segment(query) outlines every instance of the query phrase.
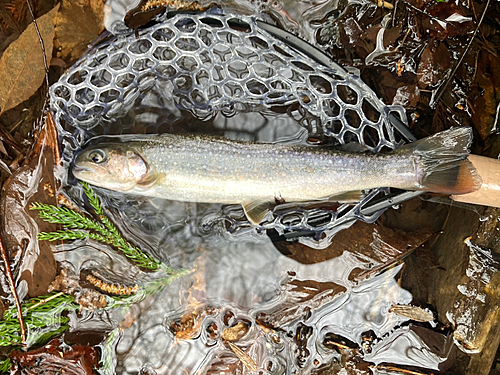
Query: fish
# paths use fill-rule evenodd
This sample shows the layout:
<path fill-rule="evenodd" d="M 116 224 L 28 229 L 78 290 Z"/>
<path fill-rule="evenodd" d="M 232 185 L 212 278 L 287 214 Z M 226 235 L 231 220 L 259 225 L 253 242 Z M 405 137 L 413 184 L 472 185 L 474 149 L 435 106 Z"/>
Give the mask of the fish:
<path fill-rule="evenodd" d="M 232 204 L 241 204 L 248 219 L 254 224 L 260 224 L 276 202 L 301 202 L 323 200 L 347 202 L 361 199 L 363 192 L 372 188 L 387 187 L 409 190 L 420 190 L 445 194 L 465 194 L 479 189 L 483 181 L 468 158 L 473 131 L 467 127 L 453 128 L 405 145 L 394 151 L 376 154 L 344 151 L 334 147 L 243 142 L 202 135 L 186 135 L 170 134 L 123 137 L 104 141 L 98 137 L 93 139 L 92 144 L 76 155 L 72 165 L 72 173 L 78 179 L 96 186 L 119 192 L 181 201 Z"/>

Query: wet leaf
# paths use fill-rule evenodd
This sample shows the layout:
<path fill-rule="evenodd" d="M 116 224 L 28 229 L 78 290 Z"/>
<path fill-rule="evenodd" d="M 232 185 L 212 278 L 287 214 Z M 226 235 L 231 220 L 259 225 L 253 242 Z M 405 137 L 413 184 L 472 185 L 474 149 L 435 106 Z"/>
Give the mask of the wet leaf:
<path fill-rule="evenodd" d="M 3 186 L 2 195 L 0 202 L 0 214 L 2 218 L 2 237 L 8 253 L 15 278 L 20 283 L 26 283 L 20 289 L 28 292 L 30 297 L 46 294 L 48 286 L 53 280 L 56 274 L 56 264 L 50 245 L 44 241 L 38 242 L 36 236 L 39 231 L 47 231 L 54 230 L 54 225 L 46 223 L 38 217 L 38 213 L 28 209 L 29 205 L 35 202 L 47 203 L 55 205 L 57 198 L 55 193 L 58 187 L 58 183 L 54 176 L 54 168 L 59 160 L 59 153 L 55 127 L 49 113 L 48 119 L 37 139 L 32 151 L 22 166 L 16 170 Z"/>
<path fill-rule="evenodd" d="M 425 88 L 432 85 L 437 82 L 437 72 L 434 67 L 435 64 L 434 55 L 429 46 L 423 51 L 418 68 L 417 75 L 419 86 L 421 88 Z"/>
<path fill-rule="evenodd" d="M 347 230 L 339 232 L 333 239 L 332 244 L 320 252 L 297 242 L 283 241 L 273 243 L 279 251 L 302 264 L 311 264 L 325 261 L 339 256 L 345 251 L 351 252 L 356 257 L 360 259 L 360 264 L 365 264 L 368 258 L 371 263 L 370 269 L 355 269 L 349 279 L 359 280 L 365 278 L 398 261 L 408 254 L 414 249 L 430 238 L 432 231 L 428 229 L 423 229 L 413 233 L 400 231 L 395 231 L 380 224 L 369 224 L 358 221 Z"/>
<path fill-rule="evenodd" d="M 416 107 L 419 101 L 420 97 L 420 92 L 417 85 L 406 85 L 398 88 L 392 102 L 393 105 L 400 105 L 406 107 Z"/>
<path fill-rule="evenodd" d="M 14 41 L 5 51 L 0 60 L 0 97 L 0 114 L 26 100 L 36 92 L 43 82 L 45 75 L 45 69 L 42 51 L 34 25 L 30 24 L 17 40 Z M 50 64 L 51 52 L 53 48 L 54 28 L 53 18 L 59 7 L 59 4 L 49 12 L 37 19 L 37 24 L 43 40 L 48 62 Z"/>
<path fill-rule="evenodd" d="M 268 310 L 257 313 L 256 320 L 265 327 L 280 327 L 289 322 L 301 316 L 322 305 L 332 301 L 339 295 L 347 290 L 344 286 L 339 285 L 333 282 L 322 282 L 310 280 L 305 280 L 293 279 L 284 286 L 286 293 L 286 299 L 278 305 L 273 307 Z"/>
<path fill-rule="evenodd" d="M 482 139 L 486 138 L 494 131 L 500 130 L 497 118 L 497 106 L 500 95 L 500 58 L 485 52 L 481 52 L 478 59 L 477 68 L 473 89 L 470 98 L 474 104 L 474 110 L 472 114 L 472 120 L 474 125 Z"/>
<path fill-rule="evenodd" d="M 57 14 L 55 18 L 55 39 L 54 44 L 58 51 L 58 57 L 67 58 L 73 60 L 81 56 L 83 52 L 87 49 L 87 45 L 93 41 L 104 29 L 103 21 L 104 13 L 104 5 L 102 0 L 63 0 L 61 9 Z"/>
<path fill-rule="evenodd" d="M 229 341 L 236 341 L 243 337 L 248 331 L 248 327 L 242 322 L 238 322 L 235 326 L 227 328 L 223 331 L 222 336 L 223 339 Z"/>
<path fill-rule="evenodd" d="M 389 312 L 393 313 L 400 316 L 419 322 L 429 322 L 434 320 L 434 316 L 426 310 L 417 306 L 405 305 L 395 305 L 390 308 Z"/>
<path fill-rule="evenodd" d="M 64 344 L 58 339 L 54 339 L 42 348 L 32 350 L 28 352 L 14 351 L 9 356 L 15 363 L 10 374 L 34 374 L 63 373 L 69 375 L 93 375 L 93 368 L 98 368 L 98 360 L 99 356 L 96 350 L 91 346 L 74 345 L 70 347 Z"/>
<path fill-rule="evenodd" d="M 248 370 L 253 372 L 257 371 L 257 366 L 251 357 L 238 347 L 230 342 L 228 342 L 228 344 L 233 352 L 234 352 L 239 359 Z"/>

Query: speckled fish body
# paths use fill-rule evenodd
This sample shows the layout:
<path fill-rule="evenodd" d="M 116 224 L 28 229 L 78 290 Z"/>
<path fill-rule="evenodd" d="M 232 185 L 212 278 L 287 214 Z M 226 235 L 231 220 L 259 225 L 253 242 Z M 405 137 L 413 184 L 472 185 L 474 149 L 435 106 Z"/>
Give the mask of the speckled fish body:
<path fill-rule="evenodd" d="M 148 162 L 151 170 L 162 175 L 161 179 L 151 187 L 152 195 L 184 201 L 239 203 L 257 199 L 295 201 L 313 200 L 338 194 L 347 191 L 365 189 L 380 186 L 414 187 L 417 182 L 414 163 L 401 163 L 397 155 L 391 155 L 374 157 L 360 154 L 345 154 L 318 148 L 234 142 L 217 139 L 170 136 L 160 137 L 143 144 L 131 144 Z"/>
<path fill-rule="evenodd" d="M 434 143 L 442 144 L 443 135 L 431 140 L 430 144 L 424 140 L 387 154 L 347 153 L 324 147 L 293 146 L 273 144 L 245 143 L 204 136 L 160 135 L 136 141 L 98 144 L 81 152 L 75 160 L 73 172 L 77 178 L 108 189 L 175 200 L 214 203 L 234 203 L 245 204 L 253 201 L 266 202 L 285 201 L 289 202 L 316 200 L 339 195 L 348 192 L 380 187 L 392 187 L 411 190 L 430 190 L 448 192 L 437 186 L 426 186 L 424 179 L 430 174 L 430 169 L 444 166 L 433 159 L 441 158 L 439 149 L 432 157 L 430 162 L 425 162 L 427 153 L 435 153 Z M 454 168 L 467 156 L 471 133 L 463 131 L 445 135 L 459 140 L 458 152 L 450 151 L 452 155 L 448 155 L 447 164 L 454 163 Z M 464 189 L 470 191 L 477 189 L 478 180 L 472 167 L 467 172 L 472 178 Z M 453 181 L 453 192 L 464 190 Z M 448 138 L 446 148 L 451 150 Z"/>
<path fill-rule="evenodd" d="M 183 201 L 194 201 L 212 203 L 238 203 L 258 199 L 296 201 L 320 199 L 348 191 L 384 186 L 412 188 L 418 184 L 414 161 L 401 162 L 401 155 L 395 154 L 380 155 L 348 154 L 322 148 L 236 142 L 216 138 L 169 135 L 164 135 L 141 141 L 111 144 L 101 144 L 98 148 L 108 153 L 132 151 L 141 157 L 147 163 L 149 176 L 154 176 L 155 183 L 145 186 L 140 184 L 130 189 L 124 187 L 122 191 Z M 106 184 L 114 178 L 95 173 L 95 179 L 84 175 L 84 170 L 78 170 L 79 163 L 78 158 L 74 172 L 77 177 L 102 187 L 110 187 Z"/>

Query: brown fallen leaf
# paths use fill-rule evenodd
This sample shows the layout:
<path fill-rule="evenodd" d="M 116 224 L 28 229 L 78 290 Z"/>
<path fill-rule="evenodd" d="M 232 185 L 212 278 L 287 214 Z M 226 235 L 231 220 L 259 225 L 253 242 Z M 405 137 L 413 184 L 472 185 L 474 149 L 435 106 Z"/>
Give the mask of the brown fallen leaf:
<path fill-rule="evenodd" d="M 0 60 L 0 97 L 0 115 L 4 112 L 16 106 L 26 100 L 34 94 L 42 84 L 45 77 L 45 68 L 42 51 L 34 25 L 30 24 L 17 40 L 14 41 L 5 51 Z M 59 4 L 49 12 L 37 19 L 37 24 L 43 40 L 48 62 L 51 60 L 51 52 L 53 48 L 54 28 L 53 17 L 59 8 Z"/>
<path fill-rule="evenodd" d="M 332 244 L 320 252 L 298 242 L 277 240 L 273 242 L 277 249 L 283 254 L 303 264 L 310 264 L 319 263 L 339 256 L 345 252 L 348 252 L 360 259 L 360 265 L 365 264 L 367 259 L 370 259 L 371 267 L 367 269 L 359 268 L 354 269 L 349 278 L 358 282 L 363 280 L 397 262 L 406 256 L 412 251 L 430 238 L 434 232 L 429 229 L 423 229 L 413 232 L 395 231 L 381 224 L 369 224 L 359 221 L 346 230 L 340 232 L 332 239 Z"/>
<path fill-rule="evenodd" d="M 418 322 L 429 322 L 434 320 L 434 316 L 429 312 L 421 307 L 408 305 L 394 305 L 390 308 L 389 312 Z"/>
<path fill-rule="evenodd" d="M 63 0 L 61 9 L 57 14 L 55 18 L 55 38 L 54 45 L 58 51 L 57 56 L 63 59 L 75 60 L 81 56 L 83 52 L 87 49 L 87 45 L 95 39 L 104 29 L 103 18 L 104 20 L 104 2 L 101 0 Z"/>
<path fill-rule="evenodd" d="M 500 57 L 492 55 L 483 50 L 479 55 L 474 83 L 469 97 L 472 98 L 474 105 L 474 110 L 472 113 L 472 122 L 480 137 L 484 140 L 494 132 L 499 132 L 497 119 L 498 113 L 498 98 L 500 94 Z"/>
<path fill-rule="evenodd" d="M 332 301 L 347 290 L 344 286 L 339 285 L 333 282 L 324 282 L 309 280 L 300 280 L 295 278 L 284 285 L 287 294 L 285 300 L 280 304 L 265 310 L 257 312 L 256 319 L 259 325 L 269 328 L 281 327 L 297 318 L 302 316 L 320 306 Z M 289 276 L 295 277 L 294 274 Z"/>
<path fill-rule="evenodd" d="M 222 338 L 227 341 L 236 341 L 242 338 L 248 331 L 248 327 L 242 322 L 238 322 L 235 326 L 227 328 L 222 332 Z"/>
<path fill-rule="evenodd" d="M 28 352 L 14 351 L 9 355 L 10 359 L 15 363 L 11 370 L 11 374 L 50 374 L 63 373 L 67 375 L 93 375 L 93 369 L 99 367 L 99 355 L 95 348 L 89 346 L 75 345 L 70 347 L 66 345 L 59 339 L 54 339 L 43 347 Z"/>
<path fill-rule="evenodd" d="M 243 364 L 249 371 L 256 372 L 257 370 L 257 366 L 251 357 L 238 347 L 230 342 L 227 342 L 231 349 L 236 355 Z"/>
<path fill-rule="evenodd" d="M 49 112 L 48 118 L 36 140 L 34 147 L 22 166 L 15 171 L 4 184 L 0 202 L 1 232 L 15 278 L 21 282 L 26 282 L 28 294 L 31 297 L 47 294 L 47 288 L 56 275 L 56 264 L 50 244 L 45 241 L 38 242 L 36 236 L 39 231 L 54 231 L 54 224 L 50 224 L 40 219 L 37 212 L 28 210 L 29 205 L 35 202 L 56 205 L 58 195 L 49 193 L 57 191 L 59 182 L 54 175 L 54 166 L 60 161 L 55 125 Z"/>

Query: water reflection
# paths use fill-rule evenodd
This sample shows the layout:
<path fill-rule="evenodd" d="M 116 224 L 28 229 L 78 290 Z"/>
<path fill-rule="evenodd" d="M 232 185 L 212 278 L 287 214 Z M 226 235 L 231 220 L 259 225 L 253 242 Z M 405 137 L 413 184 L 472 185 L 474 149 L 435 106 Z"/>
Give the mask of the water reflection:
<path fill-rule="evenodd" d="M 390 312 L 391 306 L 410 304 L 412 295 L 398 285 L 402 264 L 386 267 L 402 257 L 411 245 L 402 238 L 399 248 L 383 241 L 376 231 L 367 231 L 368 242 L 341 249 L 338 255 L 313 264 L 302 264 L 278 251 L 263 229 L 243 224 L 241 207 L 178 202 L 127 195 L 96 189 L 109 215 L 127 239 L 173 268 L 186 268 L 193 272 L 154 295 L 147 297 L 136 305 L 74 315 L 74 332 L 85 331 L 90 325 L 100 331 L 112 331 L 103 344 L 103 374 L 192 374 L 251 373 L 290 374 L 335 373 L 348 368 L 354 373 L 363 373 L 369 367 L 387 364 L 438 369 L 449 355 L 449 337 L 428 330 L 424 324 L 415 325 L 408 319 Z M 94 116 L 88 101 L 93 91 L 87 87 L 74 98 L 82 112 L 75 122 L 69 121 L 65 112 L 57 110 L 59 130 L 63 139 L 65 167 L 70 164 L 74 153 L 92 136 L 103 134 L 182 132 L 202 132 L 246 141 L 306 143 L 309 137 L 324 143 L 343 143 L 355 139 L 371 144 L 372 148 L 394 147 L 398 141 L 383 118 L 388 110 L 355 75 L 328 71 L 306 59 L 290 67 L 282 58 L 294 52 L 276 40 L 271 48 L 259 35 L 258 40 L 240 51 L 269 62 L 266 85 L 252 86 L 238 84 L 246 96 L 225 94 L 196 106 L 192 78 L 169 76 L 169 63 L 159 59 L 156 80 L 137 74 L 140 85 L 123 93 L 123 101 L 100 107 L 106 116 Z M 127 284 L 144 284 L 157 276 L 133 266 L 110 247 L 96 245 L 86 240 L 55 247 L 57 260 L 79 276 L 90 270 Z M 223 35 L 216 30 L 217 15 L 211 19 L 212 25 L 196 20 L 200 33 L 196 40 L 188 35 L 193 24 L 186 17 L 174 25 L 178 33 L 185 33 L 193 45 L 205 46 L 198 55 L 209 51 L 210 63 L 227 54 L 227 45 L 219 38 L 241 38 L 242 30 L 227 25 Z M 142 48 L 150 49 L 153 39 L 162 49 L 173 31 L 166 26 L 138 39 L 132 34 L 97 47 L 92 53 L 106 58 L 117 50 L 145 57 Z M 283 211 L 282 229 L 296 222 L 303 224 L 316 212 L 295 207 L 293 212 Z M 293 22 L 279 3 L 272 12 L 289 29 L 303 28 L 309 36 L 313 35 L 312 25 Z M 67 194 L 76 202 L 83 202 L 81 187 L 69 176 L 63 182 Z M 357 125 L 349 124 L 340 111 L 341 106 L 359 112 Z M 119 5 L 119 18 L 136 4 L 114 1 L 107 6 Z M 183 50 L 174 64 L 180 70 L 188 66 L 180 60 L 193 51 Z M 363 104 L 369 103 L 383 112 L 373 119 Z M 324 3 L 304 13 L 304 21 L 318 14 Z M 276 85 L 268 84 L 277 76 L 271 73 L 277 66 L 284 66 Z M 239 325 L 243 334 L 230 339 L 228 332 Z M 95 67 L 83 63 L 72 69 L 88 72 Z M 231 75 L 214 64 L 212 81 L 222 72 Z M 189 81 L 190 97 L 175 96 L 185 89 Z M 229 59 L 224 64 L 242 72 L 235 62 Z M 116 80 L 128 78 L 110 67 Z M 109 17 L 113 31 L 121 32 L 119 25 Z M 54 90 L 55 100 L 66 105 L 65 99 Z M 142 70 L 141 64 L 123 68 L 129 71 Z M 251 62 L 252 74 L 258 74 L 257 63 Z M 337 206 L 331 212 L 347 210 L 347 205 Z M 376 58 L 384 57 L 387 51 L 378 49 Z M 258 94 L 258 89 L 271 91 L 269 96 Z M 321 236 L 301 243 L 320 242 Z M 126 87 L 136 80 L 132 74 L 131 82 L 121 82 Z M 215 41 L 220 50 L 209 49 Z M 332 233 L 322 247 L 331 242 Z M 322 124 L 322 116 L 330 121 Z"/>

